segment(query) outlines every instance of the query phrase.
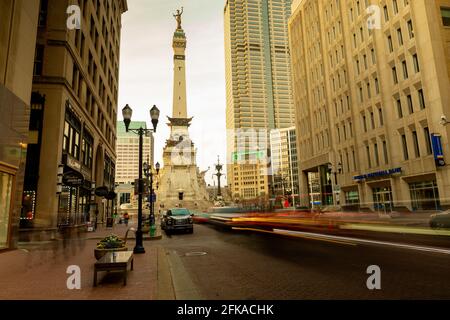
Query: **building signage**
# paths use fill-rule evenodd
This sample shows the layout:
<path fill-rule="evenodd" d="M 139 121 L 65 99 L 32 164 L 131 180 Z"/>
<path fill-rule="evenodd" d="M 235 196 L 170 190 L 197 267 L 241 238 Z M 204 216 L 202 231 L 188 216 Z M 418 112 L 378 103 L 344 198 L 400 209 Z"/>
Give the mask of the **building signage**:
<path fill-rule="evenodd" d="M 354 176 L 353 180 L 359 180 L 357 181 L 363 180 L 376 178 L 388 176 L 402 172 L 402 168 L 393 168 L 395 169 L 384 170 L 366 174 L 361 175 L 357 176 Z"/>
<path fill-rule="evenodd" d="M 443 152 L 441 137 L 439 134 L 432 134 L 431 137 L 433 152 L 436 165 L 436 166 L 440 167 L 441 166 L 445 166 L 445 162 Z"/>
<path fill-rule="evenodd" d="M 66 164 L 70 167 L 74 169 L 79 171 L 81 170 L 81 166 L 79 162 L 69 156 L 67 156 L 67 162 Z"/>
<path fill-rule="evenodd" d="M 78 187 L 83 185 L 84 183 L 84 176 L 80 173 L 75 171 L 72 171 L 64 173 L 62 180 L 63 184 L 69 186 L 74 187 Z"/>

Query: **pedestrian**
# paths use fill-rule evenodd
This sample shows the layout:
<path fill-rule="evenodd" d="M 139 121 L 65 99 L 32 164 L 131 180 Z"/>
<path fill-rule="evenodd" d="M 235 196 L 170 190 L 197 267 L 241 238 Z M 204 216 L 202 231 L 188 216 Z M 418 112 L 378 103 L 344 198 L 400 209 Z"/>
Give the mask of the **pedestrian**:
<path fill-rule="evenodd" d="M 129 218 L 129 216 L 127 212 L 125 212 L 124 217 L 125 225 L 128 226 Z"/>

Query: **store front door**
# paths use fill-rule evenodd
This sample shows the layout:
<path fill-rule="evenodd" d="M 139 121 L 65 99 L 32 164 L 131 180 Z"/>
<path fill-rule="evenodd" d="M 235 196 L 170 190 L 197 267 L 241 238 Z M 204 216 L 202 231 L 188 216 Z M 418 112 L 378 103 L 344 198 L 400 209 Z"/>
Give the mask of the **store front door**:
<path fill-rule="evenodd" d="M 373 188 L 373 192 L 374 210 L 380 212 L 389 213 L 393 211 L 393 202 L 392 191 L 391 187 L 384 187 L 380 188 Z"/>

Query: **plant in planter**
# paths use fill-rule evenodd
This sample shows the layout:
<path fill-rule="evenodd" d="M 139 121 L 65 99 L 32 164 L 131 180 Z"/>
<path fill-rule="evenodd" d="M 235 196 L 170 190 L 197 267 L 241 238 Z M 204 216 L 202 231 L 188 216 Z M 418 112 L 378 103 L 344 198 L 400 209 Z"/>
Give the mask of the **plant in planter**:
<path fill-rule="evenodd" d="M 97 247 L 94 251 L 95 256 L 97 260 L 101 259 L 107 252 L 120 251 L 127 251 L 128 249 L 125 245 L 125 241 L 115 235 L 109 235 L 97 243 Z"/>

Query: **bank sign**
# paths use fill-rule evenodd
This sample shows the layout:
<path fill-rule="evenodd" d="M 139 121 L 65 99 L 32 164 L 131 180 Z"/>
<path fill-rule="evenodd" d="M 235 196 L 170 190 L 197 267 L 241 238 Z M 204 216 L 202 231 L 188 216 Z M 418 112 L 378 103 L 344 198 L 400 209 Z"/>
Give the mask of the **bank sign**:
<path fill-rule="evenodd" d="M 402 169 L 401 167 L 399 168 L 395 168 L 387 170 L 384 170 L 366 174 L 361 175 L 352 177 L 354 180 L 359 181 L 364 180 L 377 178 L 389 176 L 400 173 L 402 173 Z"/>
<path fill-rule="evenodd" d="M 441 137 L 439 134 L 432 134 L 431 137 L 432 146 L 433 150 L 433 153 L 435 161 L 437 167 L 445 166 L 446 164 L 444 158 L 443 150 L 442 146 Z"/>

